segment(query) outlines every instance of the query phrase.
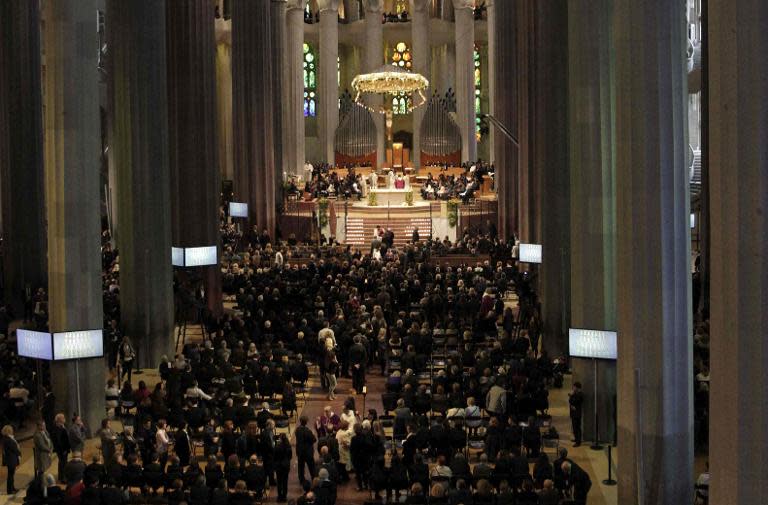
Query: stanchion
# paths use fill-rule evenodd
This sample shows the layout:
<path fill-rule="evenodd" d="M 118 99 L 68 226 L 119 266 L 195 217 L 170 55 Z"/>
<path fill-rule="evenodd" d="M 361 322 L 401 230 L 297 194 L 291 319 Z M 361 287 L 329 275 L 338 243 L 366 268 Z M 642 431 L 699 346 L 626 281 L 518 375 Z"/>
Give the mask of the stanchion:
<path fill-rule="evenodd" d="M 617 481 L 612 478 L 612 445 L 608 444 L 607 448 L 608 458 L 608 478 L 602 481 L 603 484 L 609 486 L 613 486 L 617 484 Z"/>

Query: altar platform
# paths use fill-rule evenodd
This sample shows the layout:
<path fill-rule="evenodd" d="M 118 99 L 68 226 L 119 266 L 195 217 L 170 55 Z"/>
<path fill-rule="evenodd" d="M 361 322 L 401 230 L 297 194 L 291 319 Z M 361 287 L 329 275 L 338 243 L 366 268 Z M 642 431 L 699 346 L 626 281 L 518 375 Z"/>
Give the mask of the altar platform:
<path fill-rule="evenodd" d="M 409 194 L 413 195 L 414 191 L 410 188 L 399 189 L 395 188 L 370 188 L 369 192 L 376 195 L 377 205 L 385 207 L 390 206 L 402 206 L 406 205 L 406 195 Z"/>

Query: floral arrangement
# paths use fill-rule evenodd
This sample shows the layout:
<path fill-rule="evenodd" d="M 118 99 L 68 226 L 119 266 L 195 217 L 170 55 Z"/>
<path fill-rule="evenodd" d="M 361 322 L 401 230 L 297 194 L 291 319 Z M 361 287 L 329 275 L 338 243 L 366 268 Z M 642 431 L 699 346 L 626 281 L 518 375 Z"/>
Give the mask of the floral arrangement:
<path fill-rule="evenodd" d="M 460 202 L 456 199 L 452 199 L 447 202 L 447 213 L 449 226 L 453 228 L 458 224 L 458 210 Z"/>

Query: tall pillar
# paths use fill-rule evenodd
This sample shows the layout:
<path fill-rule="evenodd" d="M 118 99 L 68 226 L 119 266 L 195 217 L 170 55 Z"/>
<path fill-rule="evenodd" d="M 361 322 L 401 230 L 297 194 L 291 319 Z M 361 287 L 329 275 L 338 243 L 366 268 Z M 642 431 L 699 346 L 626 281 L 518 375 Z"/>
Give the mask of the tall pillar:
<path fill-rule="evenodd" d="M 231 28 L 231 22 L 220 18 L 215 21 L 217 27 L 216 32 L 217 36 L 216 47 L 216 78 L 217 100 L 217 123 L 218 157 L 221 169 L 220 171 L 222 179 L 232 181 L 234 177 L 233 158 L 233 115 L 232 92 L 231 43 L 231 29 L 225 29 L 224 26 L 229 24 Z"/>
<path fill-rule="evenodd" d="M 268 77 L 275 73 L 272 64 L 272 38 L 269 18 L 271 9 L 271 2 L 255 2 L 251 0 L 232 0 L 232 16 L 233 98 L 235 182 L 236 197 L 249 203 L 250 221 L 261 229 L 268 228 L 270 236 L 274 236 L 275 222 L 275 144 L 274 137 L 280 135 L 279 131 L 274 130 L 275 98 L 274 80 Z"/>
<path fill-rule="evenodd" d="M 334 143 L 335 134 L 339 121 L 339 93 L 337 60 L 338 62 L 338 8 L 339 0 L 318 0 L 320 23 L 319 63 L 319 108 L 318 115 L 321 147 L 325 162 L 332 164 L 335 162 Z"/>
<path fill-rule="evenodd" d="M 530 197 L 534 199 L 536 208 L 535 225 L 542 244 L 542 265 L 539 278 L 540 286 L 543 345 L 551 356 L 559 355 L 566 351 L 566 337 L 569 318 L 568 312 L 570 293 L 569 213 L 568 142 L 567 94 L 568 84 L 568 58 L 567 39 L 562 35 L 568 31 L 568 0 L 551 0 L 546 2 L 535 2 L 533 39 L 534 55 L 533 75 L 529 85 L 535 86 L 532 92 L 532 159 L 536 182 Z"/>
<path fill-rule="evenodd" d="M 99 45 L 95 22 L 98 0 L 62 0 L 46 3 L 44 35 L 45 60 L 45 158 L 49 259 L 49 325 L 52 331 L 70 331 L 102 328 L 103 323 L 100 249 L 100 140 L 98 56 Z M 51 380 L 58 408 L 71 415 L 77 411 L 91 427 L 96 427 L 104 414 L 104 361 L 100 358 L 73 361 L 55 362 L 51 365 Z"/>
<path fill-rule="evenodd" d="M 617 296 L 618 342 L 618 502 L 624 504 L 688 503 L 691 498 L 693 453 L 691 306 L 689 201 L 685 130 L 687 93 L 684 69 L 686 42 L 684 3 L 653 0 L 615 0 L 616 66 L 616 145 L 617 231 L 617 284 L 621 291 Z"/>
<path fill-rule="evenodd" d="M 171 247 L 171 218 L 169 196 L 170 185 L 168 143 L 167 94 L 156 92 L 167 88 L 167 80 L 165 6 L 154 0 L 138 0 L 130 2 L 107 0 L 108 42 L 110 49 L 109 90 L 112 119 L 111 151 L 118 178 L 117 203 L 121 217 L 120 274 L 120 288 L 121 316 L 125 334 L 135 341 L 141 366 L 156 368 L 160 356 L 173 352 L 174 311 L 172 266 L 167 257 Z"/>
<path fill-rule="evenodd" d="M 489 40 L 493 39 L 496 50 L 494 57 L 497 70 L 493 78 L 495 82 L 491 98 L 495 106 L 495 117 L 506 126 L 515 138 L 520 139 L 522 126 L 528 124 L 520 121 L 520 95 L 525 89 L 521 84 L 521 74 L 526 70 L 520 57 L 523 3 L 516 2 L 496 12 L 495 24 L 491 30 L 489 25 Z M 519 203 L 518 182 L 519 161 L 521 154 L 521 145 L 516 144 L 505 136 L 499 135 L 494 146 L 494 159 L 496 163 L 495 185 L 497 189 L 498 211 L 498 226 L 499 234 L 502 239 L 511 239 L 518 231 L 518 207 Z"/>
<path fill-rule="evenodd" d="M 429 16 L 427 0 L 412 0 L 411 5 L 412 52 L 414 72 L 428 77 L 430 70 L 431 48 L 429 38 Z M 420 167 L 421 139 L 421 127 L 426 107 L 419 107 L 413 111 L 413 138 L 412 159 L 415 167 Z M 430 88 L 424 91 L 426 98 L 430 97 L 432 86 L 430 82 Z"/>
<path fill-rule="evenodd" d="M 768 356 L 768 313 L 766 309 L 766 289 L 768 281 L 768 150 L 762 140 L 768 132 L 764 103 L 768 92 L 765 79 L 767 63 L 757 56 L 768 44 L 764 27 L 768 19 L 768 4 L 753 0 L 711 0 L 709 4 L 710 119 L 710 180 L 712 251 L 710 354 L 711 364 L 710 401 L 710 503 L 714 505 L 768 503 L 768 483 L 760 470 L 765 465 L 768 446 L 768 384 L 764 364 Z"/>
<path fill-rule="evenodd" d="M 497 65 L 496 58 L 496 39 L 494 35 L 496 28 L 496 7 L 495 0 L 486 0 L 486 8 L 488 43 L 488 70 L 487 72 L 489 105 L 488 109 L 488 113 L 493 116 L 496 112 L 495 107 L 496 91 L 495 93 L 496 83 L 495 78 Z M 494 164 L 495 158 L 495 145 L 497 137 L 496 127 L 490 127 L 489 132 L 489 162 Z M 509 57 L 509 53 L 504 55 Z M 506 30 L 510 27 L 504 27 Z"/>
<path fill-rule="evenodd" d="M 474 17 L 474 0 L 453 0 L 455 19 L 456 82 L 456 117 L 462 138 L 462 161 L 474 161 L 477 157 L 477 141 L 475 133 L 474 80 L 474 48 L 475 40 Z"/>
<path fill-rule="evenodd" d="M 23 0 L 0 1 L 0 173 L 2 192 L 3 270 L 4 275 L 5 301 L 14 307 L 17 317 L 23 315 L 23 305 L 27 286 L 31 290 L 47 284 L 47 270 L 45 224 L 45 182 L 43 164 L 42 105 L 40 66 L 40 19 L 38 2 Z"/>
<path fill-rule="evenodd" d="M 303 60 L 304 26 L 304 11 L 307 0 L 289 0 L 287 7 L 286 19 L 287 25 L 287 43 L 285 51 L 288 61 L 286 65 L 287 81 L 285 86 L 288 98 L 286 103 L 287 111 L 286 131 L 287 135 L 285 153 L 287 157 L 286 163 L 289 174 L 296 175 L 303 175 L 303 167 L 305 160 L 305 120 L 303 110 L 304 97 Z"/>
<path fill-rule="evenodd" d="M 592 2 L 568 0 L 569 141 L 570 175 L 571 327 L 616 331 L 616 257 L 615 176 L 613 152 L 614 128 L 613 105 L 611 13 L 614 0 L 596 0 Z M 600 441 L 611 442 L 615 439 L 616 373 L 615 362 L 600 360 L 598 364 L 598 424 Z M 572 363 L 574 379 L 582 382 L 586 389 L 584 409 L 584 440 L 595 440 L 594 411 L 594 365 L 591 361 L 577 358 Z"/>
<path fill-rule="evenodd" d="M 207 0 L 189 0 L 182 2 L 166 2 L 166 16 L 167 34 L 169 143 L 171 182 L 172 242 L 176 247 L 218 246 L 220 241 L 218 214 L 220 191 L 220 173 L 217 154 L 216 120 L 215 43 L 214 18 L 211 13 L 211 3 Z M 209 310 L 216 314 L 221 313 L 221 278 L 218 266 L 202 268 Z"/>
<path fill-rule="evenodd" d="M 365 14 L 365 50 L 363 72 L 374 72 L 379 70 L 384 64 L 383 26 L 382 24 L 383 0 L 364 0 Z M 385 119 L 383 114 L 374 113 L 373 117 L 377 134 L 377 166 L 379 170 L 385 163 L 386 156 L 385 125 Z M 381 106 L 382 98 L 378 96 L 367 96 L 367 103 L 373 106 Z"/>
<path fill-rule="evenodd" d="M 285 52 L 287 44 L 286 35 L 287 7 L 287 0 L 271 0 L 270 21 L 272 60 L 272 87 L 275 98 L 272 102 L 274 128 L 273 133 L 275 178 L 272 190 L 275 195 L 275 202 L 280 202 L 282 195 L 281 183 L 283 179 L 283 174 L 287 173 L 286 164 L 285 148 L 287 138 L 285 125 L 287 124 L 287 106 L 288 94 L 285 84 L 287 80 L 286 66 L 287 62 Z"/>

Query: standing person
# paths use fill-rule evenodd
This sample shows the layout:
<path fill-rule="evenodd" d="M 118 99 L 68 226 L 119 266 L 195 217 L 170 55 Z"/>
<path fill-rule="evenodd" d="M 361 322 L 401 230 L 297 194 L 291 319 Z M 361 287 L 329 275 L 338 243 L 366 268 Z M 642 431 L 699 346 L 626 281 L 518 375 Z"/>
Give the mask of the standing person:
<path fill-rule="evenodd" d="M 174 447 L 174 451 L 180 462 L 180 466 L 185 467 L 189 465 L 192 451 L 190 439 L 187 430 L 187 422 L 181 421 L 175 434 Z"/>
<path fill-rule="evenodd" d="M 166 430 L 166 421 L 161 419 L 157 424 L 157 429 L 155 435 L 155 451 L 161 463 L 164 468 L 168 458 L 168 449 L 170 442 L 170 440 Z"/>
<path fill-rule="evenodd" d="M 115 453 L 116 451 L 116 441 L 117 437 L 115 432 L 111 428 L 110 419 L 103 419 L 101 423 L 101 427 L 98 431 L 97 434 L 100 438 L 102 453 L 104 461 L 110 461 Z"/>
<path fill-rule="evenodd" d="M 365 368 L 368 361 L 368 354 L 366 349 L 362 342 L 362 335 L 356 335 L 353 340 L 354 342 L 349 351 L 349 361 L 352 368 L 353 387 L 358 394 L 362 394 L 362 389 L 365 384 Z"/>
<path fill-rule="evenodd" d="M 20 463 L 21 453 L 20 447 L 14 436 L 13 426 L 7 425 L 2 428 L 3 465 L 7 467 L 7 494 L 10 495 L 17 493 L 14 482 L 14 478 L 16 469 Z"/>
<path fill-rule="evenodd" d="M 369 473 L 372 461 L 373 451 L 368 439 L 361 424 L 354 424 L 354 436 L 351 437 L 349 449 L 352 466 L 354 467 L 357 484 L 357 491 L 361 491 L 368 488 L 369 480 Z"/>
<path fill-rule="evenodd" d="M 78 452 L 83 453 L 85 441 L 87 438 L 87 430 L 82 419 L 78 414 L 74 414 L 71 425 L 68 432 L 70 449 L 73 453 Z"/>
<path fill-rule="evenodd" d="M 411 240 L 414 244 L 419 242 L 420 238 L 418 227 L 414 227 Z"/>
<path fill-rule="evenodd" d="M 302 487 L 306 481 L 304 473 L 304 466 L 306 465 L 310 475 L 310 481 L 316 476 L 316 471 L 314 457 L 314 445 L 317 440 L 315 436 L 307 426 L 308 420 L 307 416 L 302 415 L 299 421 L 300 425 L 295 429 L 296 449 L 296 454 L 298 462 L 298 476 Z"/>
<path fill-rule="evenodd" d="M 51 431 L 51 437 L 55 453 L 56 453 L 58 462 L 58 482 L 64 482 L 64 470 L 67 462 L 68 454 L 70 450 L 69 436 L 68 431 L 65 425 L 65 417 L 63 413 L 57 413 L 54 419 L 54 424 Z"/>
<path fill-rule="evenodd" d="M 339 365 L 336 356 L 334 352 L 329 352 L 329 358 L 326 365 L 325 373 L 326 381 L 328 385 L 328 393 L 329 391 L 328 400 L 335 400 L 335 389 L 337 385 L 337 374 Z"/>
<path fill-rule="evenodd" d="M 119 357 L 121 365 L 121 381 L 127 373 L 128 378 L 128 382 L 130 382 L 132 377 L 132 368 L 135 357 L 135 350 L 129 337 L 126 334 L 123 338 L 119 348 Z"/>
<path fill-rule="evenodd" d="M 569 395 L 570 416 L 572 423 L 573 437 L 574 447 L 578 447 L 581 445 L 582 437 L 582 411 L 584 399 L 584 395 L 582 391 L 582 386 L 580 382 L 574 382 L 572 391 Z"/>
<path fill-rule="evenodd" d="M 290 471 L 292 452 L 292 448 L 286 434 L 281 433 L 275 446 L 274 453 L 274 465 L 276 473 L 277 487 L 277 502 L 286 502 L 288 490 L 288 478 Z"/>
<path fill-rule="evenodd" d="M 51 465 L 52 461 L 53 445 L 49 434 L 46 429 L 45 421 L 41 420 L 37 422 L 37 430 L 33 436 L 34 452 L 34 468 L 36 477 L 45 473 Z"/>
<path fill-rule="evenodd" d="M 110 326 L 107 331 L 108 351 L 108 365 L 110 372 L 113 372 L 116 368 L 119 349 L 122 339 L 122 333 L 118 326 L 117 320 L 113 318 L 110 322 Z"/>

